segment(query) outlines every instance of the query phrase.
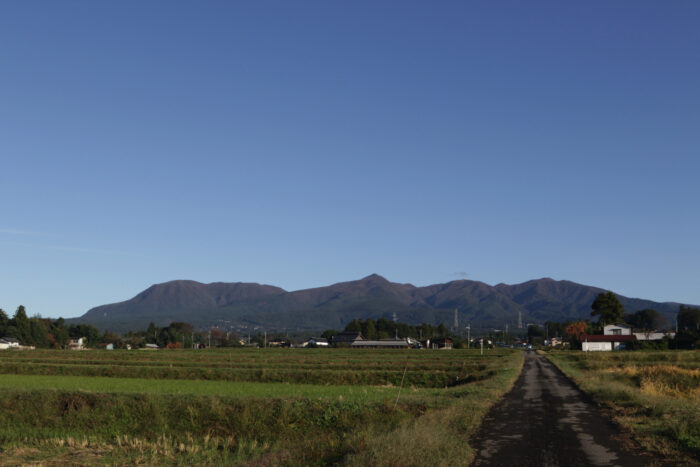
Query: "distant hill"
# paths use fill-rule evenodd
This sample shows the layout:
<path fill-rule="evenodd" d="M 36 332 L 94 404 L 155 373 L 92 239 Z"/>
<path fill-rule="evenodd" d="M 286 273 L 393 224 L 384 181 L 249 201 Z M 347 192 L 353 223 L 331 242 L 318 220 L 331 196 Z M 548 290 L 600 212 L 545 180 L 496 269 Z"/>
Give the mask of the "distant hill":
<path fill-rule="evenodd" d="M 313 331 L 331 328 L 341 329 L 352 319 L 396 318 L 402 322 L 452 325 L 456 308 L 461 326 L 470 321 L 473 329 L 502 328 L 507 324 L 514 330 L 521 312 L 523 325 L 590 317 L 591 303 L 603 289 L 570 282 L 544 278 L 513 285 L 501 284 L 493 286 L 477 281 L 461 280 L 421 287 L 391 282 L 375 273 L 360 280 L 338 283 L 324 287 L 288 292 L 278 287 L 253 283 L 217 283 L 205 284 L 194 281 L 180 280 L 154 285 L 127 301 L 95 307 L 82 316 L 67 321 L 93 324 L 101 329 L 116 332 L 145 329 L 151 321 L 162 327 L 174 321 L 187 321 L 199 328 L 214 326 L 240 331 L 257 329 L 299 331 Z M 669 302 L 660 303 L 647 300 L 619 296 L 627 311 L 632 312 L 645 308 L 654 308 L 672 322 L 679 307 L 679 303 Z"/>

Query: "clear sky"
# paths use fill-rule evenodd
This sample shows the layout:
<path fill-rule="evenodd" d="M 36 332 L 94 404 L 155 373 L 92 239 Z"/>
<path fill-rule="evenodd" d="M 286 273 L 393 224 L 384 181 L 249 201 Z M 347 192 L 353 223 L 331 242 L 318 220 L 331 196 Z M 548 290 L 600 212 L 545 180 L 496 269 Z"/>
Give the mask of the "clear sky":
<path fill-rule="evenodd" d="M 549 277 L 603 287 L 628 296 L 700 304 L 700 3 L 696 1 L 419 1 L 320 1 L 180 2 L 166 1 L 0 1 L 0 307 L 12 314 L 19 304 L 45 316 L 77 316 L 97 305 L 128 299 L 154 283 L 175 280 L 266 282 L 291 290 L 325 285 L 378 273 L 393 281 L 424 285 L 464 278 L 495 284 Z"/>

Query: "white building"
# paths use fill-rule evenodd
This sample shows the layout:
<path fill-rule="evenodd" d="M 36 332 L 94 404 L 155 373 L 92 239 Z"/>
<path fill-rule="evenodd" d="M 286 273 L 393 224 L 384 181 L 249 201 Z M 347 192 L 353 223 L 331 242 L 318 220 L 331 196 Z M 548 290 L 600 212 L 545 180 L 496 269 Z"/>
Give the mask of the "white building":
<path fill-rule="evenodd" d="M 626 324 L 620 323 L 616 323 L 612 324 L 604 325 L 603 335 L 611 335 L 613 336 L 618 335 L 632 335 L 632 327 Z"/>
<path fill-rule="evenodd" d="M 14 348 L 18 348 L 20 347 L 20 343 L 18 339 L 9 337 L 2 337 L 4 338 L 0 338 L 0 350 L 2 350 Z"/>
<path fill-rule="evenodd" d="M 328 339 L 319 337 L 313 337 L 302 343 L 301 347 L 328 347 L 329 345 Z"/>
<path fill-rule="evenodd" d="M 635 332 L 633 333 L 639 341 L 656 341 L 661 340 L 666 337 L 670 339 L 675 338 L 675 332 L 650 331 L 648 332 Z"/>
<path fill-rule="evenodd" d="M 81 337 L 79 338 L 72 338 L 70 339 L 68 344 L 68 348 L 72 350 L 81 350 L 85 349 L 85 338 Z"/>

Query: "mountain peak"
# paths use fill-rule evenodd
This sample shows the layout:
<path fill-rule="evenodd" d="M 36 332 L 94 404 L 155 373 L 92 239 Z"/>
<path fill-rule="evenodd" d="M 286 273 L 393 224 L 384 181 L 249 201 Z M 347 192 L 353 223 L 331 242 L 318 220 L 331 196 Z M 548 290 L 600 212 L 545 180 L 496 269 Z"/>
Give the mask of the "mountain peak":
<path fill-rule="evenodd" d="M 382 276 L 375 273 L 373 273 L 359 280 L 362 282 L 377 281 L 385 282 L 389 282 L 387 279 Z"/>

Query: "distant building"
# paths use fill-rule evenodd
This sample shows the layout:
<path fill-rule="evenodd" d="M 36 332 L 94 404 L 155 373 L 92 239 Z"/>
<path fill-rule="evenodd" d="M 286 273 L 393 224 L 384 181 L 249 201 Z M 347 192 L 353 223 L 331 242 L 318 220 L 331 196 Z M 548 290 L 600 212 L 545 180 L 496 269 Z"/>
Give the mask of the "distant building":
<path fill-rule="evenodd" d="M 348 332 L 343 332 L 339 333 L 332 337 L 332 344 L 336 347 L 349 347 L 355 342 L 364 340 L 361 332 L 352 331 Z"/>
<path fill-rule="evenodd" d="M 2 350 L 14 348 L 18 348 L 20 347 L 20 343 L 18 339 L 10 337 L 2 337 L 4 338 L 0 338 L 0 350 Z"/>
<path fill-rule="evenodd" d="M 276 339 L 271 340 L 267 343 L 268 347 L 289 347 L 291 346 L 291 342 L 287 339 L 276 338 Z"/>
<path fill-rule="evenodd" d="M 148 350 L 155 350 L 159 349 L 159 346 L 156 344 L 147 343 L 144 348 Z"/>
<path fill-rule="evenodd" d="M 68 347 L 71 350 L 81 350 L 85 349 L 85 338 L 81 337 L 79 338 L 72 338 L 69 340 Z"/>
<path fill-rule="evenodd" d="M 632 335 L 632 327 L 626 324 L 620 323 L 611 324 L 605 325 L 603 331 L 603 335 L 613 335 L 611 336 L 620 335 Z"/>
<path fill-rule="evenodd" d="M 658 341 L 667 338 L 671 339 L 675 338 L 675 332 L 669 331 L 655 331 L 639 332 L 633 332 L 638 341 Z"/>
<path fill-rule="evenodd" d="M 636 336 L 629 334 L 620 334 L 612 335 L 589 335 L 583 336 L 582 343 L 582 351 L 603 351 L 622 350 L 627 348 L 628 344 L 637 341 Z"/>
<path fill-rule="evenodd" d="M 552 337 L 551 339 L 543 341 L 545 346 L 550 346 L 554 347 L 563 345 L 564 343 L 562 338 L 560 337 Z"/>
<path fill-rule="evenodd" d="M 360 339 L 361 340 L 356 340 L 349 346 L 352 348 L 371 348 L 376 349 L 383 348 L 406 349 L 411 347 L 407 339 L 368 340 Z"/>
<path fill-rule="evenodd" d="M 301 347 L 328 347 L 329 345 L 328 339 L 320 337 L 311 337 L 303 343 L 302 342 Z"/>

